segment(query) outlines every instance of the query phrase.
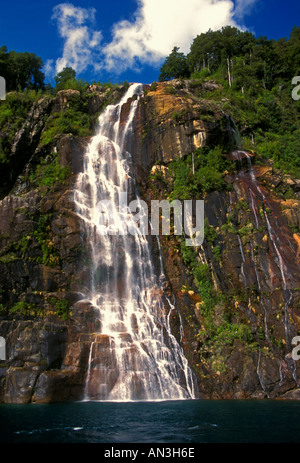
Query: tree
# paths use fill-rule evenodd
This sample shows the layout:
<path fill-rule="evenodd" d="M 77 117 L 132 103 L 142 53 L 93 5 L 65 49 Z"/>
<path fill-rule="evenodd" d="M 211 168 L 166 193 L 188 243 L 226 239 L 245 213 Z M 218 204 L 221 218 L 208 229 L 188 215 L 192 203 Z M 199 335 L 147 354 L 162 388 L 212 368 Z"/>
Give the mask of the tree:
<path fill-rule="evenodd" d="M 0 75 L 4 77 L 5 70 L 7 66 L 7 58 L 8 60 L 7 48 L 6 46 L 2 46 L 1 48 L 0 46 Z"/>
<path fill-rule="evenodd" d="M 210 30 L 208 32 L 202 33 L 195 38 L 191 46 L 190 52 L 187 57 L 190 71 L 192 72 L 207 68 L 211 71 L 213 71 L 217 68 L 220 63 L 218 53 L 218 42 L 219 32 Z"/>
<path fill-rule="evenodd" d="M 68 83 L 73 82 L 76 80 L 76 71 L 70 67 L 66 67 L 54 77 L 54 79 L 56 83 L 56 91 L 58 91 L 64 89 L 68 86 Z"/>
<path fill-rule="evenodd" d="M 174 47 L 170 55 L 166 58 L 165 62 L 161 68 L 159 77 L 159 81 L 164 81 L 169 80 L 173 78 L 182 78 L 189 77 L 189 69 L 187 59 L 184 53 L 178 51 L 180 47 Z"/>
<path fill-rule="evenodd" d="M 27 52 L 23 53 L 18 53 L 14 51 L 7 52 L 6 46 L 2 46 L 0 49 L 0 73 L 6 80 L 7 87 L 8 91 L 16 90 L 33 89 L 35 90 L 44 89 L 44 74 L 41 69 L 43 68 L 43 63 L 41 58 L 32 53 Z"/>
<path fill-rule="evenodd" d="M 288 54 L 291 72 L 290 78 L 291 77 L 299 75 L 300 75 L 300 27 L 295 26 L 292 30 L 288 42 Z"/>

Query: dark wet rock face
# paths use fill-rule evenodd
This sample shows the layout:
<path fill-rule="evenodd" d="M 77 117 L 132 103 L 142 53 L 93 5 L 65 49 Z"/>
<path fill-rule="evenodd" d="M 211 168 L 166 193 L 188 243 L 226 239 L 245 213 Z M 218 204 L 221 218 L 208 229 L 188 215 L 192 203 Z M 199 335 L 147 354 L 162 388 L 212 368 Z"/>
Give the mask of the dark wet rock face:
<path fill-rule="evenodd" d="M 55 100 L 41 100 L 34 105 L 11 147 L 10 179 L 4 196 L 0 203 L 0 335 L 6 339 L 6 360 L 0 360 L 0 400 L 9 403 L 43 403 L 80 400 L 84 397 L 86 380 L 90 374 L 88 397 L 99 396 L 98 384 L 103 384 L 103 398 L 117 380 L 114 352 L 111 348 L 111 340 L 99 334 L 97 311 L 89 302 L 82 300 L 90 279 L 88 252 L 89 246 L 74 204 L 74 186 L 77 176 L 82 170 L 83 154 L 90 137 L 79 137 L 69 134 L 60 136 L 48 147 L 40 143 L 46 117 L 65 110 L 74 94 L 70 92 L 59 92 Z M 231 189 L 211 192 L 205 196 L 205 214 L 209 228 L 215 232 L 213 239 L 208 236 L 197 252 L 198 260 L 209 265 L 214 289 L 223 296 L 216 304 L 210 314 L 210 326 L 214 327 L 212 335 L 202 310 L 203 301 L 190 268 L 185 264 L 174 236 L 160 238 L 164 268 L 168 281 L 165 288 L 166 295 L 176 302 L 177 311 L 171 312 L 170 321 L 175 337 L 182 345 L 186 356 L 197 377 L 200 396 L 206 398 L 298 398 L 299 363 L 292 359 L 292 339 L 298 334 L 300 319 L 300 289 L 299 180 L 287 177 L 268 166 L 256 166 L 253 153 L 226 150 L 228 157 L 236 167 L 233 175 L 227 179 Z M 156 92 L 148 88 L 138 107 L 138 116 L 134 122 L 135 140 L 129 151 L 133 154 L 132 167 L 145 201 L 159 198 L 159 192 L 173 181 L 168 176 L 168 166 L 171 160 L 187 155 L 199 147 L 214 145 L 217 139 L 227 147 L 229 137 L 223 115 L 216 103 L 194 97 L 189 90 L 189 83 L 160 83 Z M 35 183 L 30 175 L 32 168 L 48 157 L 58 159 L 61 167 L 69 169 L 67 176 L 47 186 Z M 96 86 L 90 89 L 89 111 L 92 115 L 103 107 L 107 93 Z M 154 164 L 160 164 L 166 181 L 154 190 L 151 175 Z M 291 187 L 294 193 L 293 199 L 284 200 L 276 191 Z M 95 351 L 93 369 L 88 369 L 91 342 Z M 136 396 L 143 396 L 142 385 L 135 381 Z M 157 247 L 153 245 L 153 257 L 159 269 L 159 261 Z M 237 336 L 232 327 L 243 327 L 244 332 Z M 121 295 L 124 282 L 120 271 L 119 291 Z M 124 105 L 121 120 L 125 121 L 128 108 Z"/>

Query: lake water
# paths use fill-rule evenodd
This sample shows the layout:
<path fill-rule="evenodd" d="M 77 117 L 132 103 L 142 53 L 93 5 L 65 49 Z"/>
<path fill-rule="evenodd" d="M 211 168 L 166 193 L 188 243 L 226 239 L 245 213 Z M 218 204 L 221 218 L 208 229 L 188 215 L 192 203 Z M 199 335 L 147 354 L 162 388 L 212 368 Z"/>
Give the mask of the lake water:
<path fill-rule="evenodd" d="M 0 405 L 0 443 L 64 443 L 147 444 L 151 443 L 160 444 L 184 444 L 188 445 L 206 443 L 300 443 L 300 401 L 218 401 L 192 400 L 184 401 L 123 403 L 89 402 L 66 404 L 36 405 Z"/>

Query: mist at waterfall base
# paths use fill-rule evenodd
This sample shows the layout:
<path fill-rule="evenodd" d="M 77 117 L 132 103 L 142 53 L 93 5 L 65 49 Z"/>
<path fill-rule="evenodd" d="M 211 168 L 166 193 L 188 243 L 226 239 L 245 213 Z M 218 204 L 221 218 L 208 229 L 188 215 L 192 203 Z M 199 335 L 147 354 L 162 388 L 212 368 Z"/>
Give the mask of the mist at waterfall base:
<path fill-rule="evenodd" d="M 299 419 L 300 401 L 275 401 L 271 400 L 247 401 L 238 400 L 232 401 L 222 401 L 190 400 L 188 401 L 138 402 L 124 403 L 102 402 L 85 402 L 69 404 L 29 405 L 11 405 L 5 404 L 0 406 L 0 443 L 101 443 L 101 449 L 112 449 L 107 444 L 114 444 L 116 449 L 123 448 L 122 444 L 143 444 L 169 444 L 168 447 L 176 449 L 175 444 L 184 444 L 186 448 L 197 448 L 197 444 L 222 443 L 298 443 L 300 439 L 300 423 Z"/>

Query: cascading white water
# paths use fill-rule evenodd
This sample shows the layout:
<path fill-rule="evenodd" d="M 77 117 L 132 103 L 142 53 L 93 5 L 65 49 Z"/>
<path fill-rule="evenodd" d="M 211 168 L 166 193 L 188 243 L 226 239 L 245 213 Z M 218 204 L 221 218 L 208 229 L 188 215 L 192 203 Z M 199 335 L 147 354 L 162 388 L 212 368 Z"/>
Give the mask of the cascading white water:
<path fill-rule="evenodd" d="M 237 160 L 242 170 L 238 174 L 236 180 L 246 181 L 247 187 L 249 203 L 254 216 L 257 230 L 259 229 L 260 222 L 257 207 L 258 200 L 261 199 L 263 206 L 263 211 L 267 226 L 268 235 L 273 246 L 277 260 L 276 261 L 280 274 L 282 282 L 283 297 L 285 305 L 285 313 L 284 322 L 286 342 L 288 346 L 291 346 L 291 330 L 289 309 L 293 298 L 293 294 L 289 280 L 291 276 L 288 271 L 288 266 L 285 261 L 284 256 L 280 248 L 282 244 L 273 225 L 272 226 L 267 208 L 272 210 L 271 204 L 269 204 L 267 199 L 258 182 L 253 168 L 250 154 L 246 151 L 242 150 L 240 136 L 235 124 L 231 117 L 225 115 L 227 122 L 227 129 L 231 146 L 233 150 L 231 153 L 233 158 Z M 261 303 L 264 313 L 266 339 L 270 340 L 267 327 L 267 311 L 261 296 Z M 246 281 L 244 269 L 245 259 L 241 244 L 240 237 L 238 237 L 242 258 L 241 270 L 246 286 Z M 252 249 L 252 258 L 256 275 L 259 291 L 261 294 L 261 287 L 254 257 Z M 248 166 L 248 174 L 242 167 L 242 158 L 246 158 Z M 250 182 L 246 179 L 249 178 Z"/>
<path fill-rule="evenodd" d="M 283 255 L 280 250 L 280 238 L 277 237 L 276 231 L 272 225 L 267 211 L 265 206 L 270 206 L 269 209 L 272 210 L 271 204 L 268 203 L 268 200 L 260 187 L 255 175 L 249 153 L 245 151 L 239 151 L 243 153 L 247 160 L 250 177 L 252 185 L 249 189 L 249 202 L 255 218 L 257 229 L 259 228 L 259 222 L 255 204 L 255 198 L 261 198 L 263 205 L 263 211 L 267 226 L 268 235 L 273 246 L 277 260 L 277 264 L 281 277 L 282 283 L 283 297 L 285 304 L 284 312 L 285 312 L 284 322 L 286 341 L 289 346 L 291 345 L 291 328 L 290 323 L 289 310 L 293 297 L 293 293 L 289 286 L 289 278 L 288 267 L 285 262 Z M 267 315 L 262 299 L 261 301 L 263 309 L 265 313 L 265 330 L 266 338 L 269 339 L 266 321 Z M 256 267 L 255 259 L 252 257 L 254 264 L 259 289 L 261 290 L 258 274 Z M 242 172 L 238 175 L 245 176 L 244 172 Z M 243 262 L 244 264 L 244 257 Z"/>
<path fill-rule="evenodd" d="M 276 234 L 270 222 L 268 214 L 264 208 L 264 215 L 266 220 L 269 236 L 276 252 L 278 260 L 278 264 L 282 279 L 283 285 L 283 291 L 287 290 L 287 285 L 286 276 L 287 270 L 282 256 L 279 249 L 279 245 L 276 242 Z M 266 198 L 257 182 L 252 166 L 251 159 L 248 153 L 246 151 L 245 153 L 248 163 L 250 175 L 254 185 L 258 193 L 261 197 L 264 202 L 267 202 Z M 257 215 L 254 204 L 253 197 L 254 193 L 250 188 L 250 195 L 252 200 L 251 203 L 251 208 L 254 214 L 256 222 L 258 226 L 258 220 Z"/>
<path fill-rule="evenodd" d="M 82 218 L 83 227 L 90 250 L 90 284 L 85 298 L 98 310 L 100 328 L 91 344 L 86 382 L 86 399 L 126 401 L 133 400 L 173 400 L 195 398 L 195 387 L 192 373 L 180 346 L 170 330 L 169 315 L 174 308 L 164 293 L 162 284 L 165 275 L 156 272 L 152 259 L 148 238 L 143 235 L 124 201 L 120 204 L 120 199 L 134 196 L 138 204 L 139 200 L 130 169 L 131 156 L 127 148 L 132 137 L 132 125 L 143 89 L 142 84 L 132 84 L 124 96 L 118 104 L 108 106 L 100 116 L 98 133 L 93 137 L 85 153 L 83 173 L 79 175 L 74 198 L 78 214 Z"/>

